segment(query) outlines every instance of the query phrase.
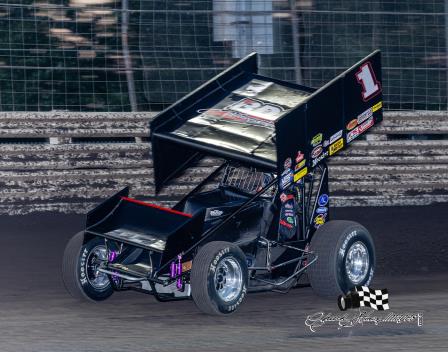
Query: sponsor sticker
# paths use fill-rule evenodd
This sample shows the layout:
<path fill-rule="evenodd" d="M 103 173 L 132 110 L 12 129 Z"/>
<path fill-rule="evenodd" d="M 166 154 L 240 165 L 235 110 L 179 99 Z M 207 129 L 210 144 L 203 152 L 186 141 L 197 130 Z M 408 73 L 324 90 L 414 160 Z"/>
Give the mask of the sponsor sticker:
<path fill-rule="evenodd" d="M 321 226 L 325 223 L 325 216 L 322 214 L 317 215 L 314 219 L 314 224 L 315 228 L 319 228 Z"/>
<path fill-rule="evenodd" d="M 329 196 L 327 194 L 323 194 L 319 197 L 318 201 L 318 205 L 321 207 L 323 207 L 327 205 L 329 200 Z"/>
<path fill-rule="evenodd" d="M 311 157 L 314 159 L 318 157 L 323 151 L 323 147 L 320 145 L 317 146 L 313 149 L 311 153 Z"/>
<path fill-rule="evenodd" d="M 343 131 L 341 130 L 337 132 L 331 136 L 329 140 L 329 144 L 335 143 L 334 142 L 342 137 L 342 133 Z"/>
<path fill-rule="evenodd" d="M 318 157 L 312 160 L 312 167 L 314 167 L 316 165 L 322 160 L 326 157 L 328 156 L 328 152 L 325 152 L 323 153 Z"/>
<path fill-rule="evenodd" d="M 328 208 L 326 207 L 319 207 L 316 209 L 316 213 L 319 214 L 324 214 L 328 212 Z"/>
<path fill-rule="evenodd" d="M 362 124 L 358 126 L 358 131 L 360 134 L 364 132 L 368 129 L 374 125 L 374 121 L 372 116 L 371 118 Z"/>
<path fill-rule="evenodd" d="M 288 198 L 287 199 L 287 195 L 285 193 L 281 193 L 280 195 L 280 199 L 282 203 L 286 202 Z"/>
<path fill-rule="evenodd" d="M 349 143 L 356 138 L 361 134 L 374 125 L 374 122 L 373 117 L 370 117 L 369 119 L 351 131 L 347 133 L 347 143 Z"/>
<path fill-rule="evenodd" d="M 302 160 L 302 161 L 298 163 L 295 167 L 295 170 L 296 172 L 301 169 L 305 166 L 306 160 Z"/>
<path fill-rule="evenodd" d="M 271 121 L 275 121 L 285 110 L 280 106 L 268 103 L 258 100 L 250 98 L 245 98 L 227 107 L 227 109 L 244 113 L 263 119 Z"/>
<path fill-rule="evenodd" d="M 291 170 L 287 170 L 288 172 L 284 173 L 286 174 L 282 176 L 281 181 L 281 188 L 284 189 L 288 187 L 291 183 L 293 178 L 293 175 Z"/>
<path fill-rule="evenodd" d="M 379 102 L 372 107 L 372 112 L 374 112 L 382 108 L 382 101 Z"/>
<path fill-rule="evenodd" d="M 321 143 L 322 141 L 323 136 L 322 133 L 320 133 L 316 135 L 311 139 L 311 145 L 314 147 Z"/>
<path fill-rule="evenodd" d="M 299 152 L 298 150 L 297 155 L 295 159 L 296 163 L 297 163 L 301 162 L 304 158 L 304 154 L 300 151 Z"/>
<path fill-rule="evenodd" d="M 213 217 L 221 216 L 223 213 L 223 211 L 222 210 L 214 209 L 216 210 L 211 210 L 210 212 L 210 216 Z"/>
<path fill-rule="evenodd" d="M 354 119 L 352 120 L 348 123 L 346 127 L 348 129 L 346 130 L 351 130 L 355 128 L 356 127 L 358 123 L 357 119 Z"/>
<path fill-rule="evenodd" d="M 297 182 L 302 178 L 308 173 L 307 167 L 305 167 L 299 171 L 298 172 L 294 174 L 294 182 Z"/>
<path fill-rule="evenodd" d="M 344 144 L 344 140 L 345 139 L 341 138 L 329 146 L 329 154 L 330 156 L 337 152 L 338 151 L 343 148 Z"/>
<path fill-rule="evenodd" d="M 358 114 L 357 120 L 358 124 L 360 124 L 372 116 L 373 112 L 373 108 L 370 108 L 368 109 L 359 115 Z"/>
<path fill-rule="evenodd" d="M 349 143 L 354 139 L 359 136 L 359 134 L 358 127 L 356 128 L 351 131 L 347 133 L 347 138 L 346 136 L 347 142 L 348 143 Z"/>
<path fill-rule="evenodd" d="M 287 158 L 286 160 L 285 158 L 284 164 L 284 168 L 285 170 L 291 168 L 292 164 L 292 162 L 291 158 Z"/>

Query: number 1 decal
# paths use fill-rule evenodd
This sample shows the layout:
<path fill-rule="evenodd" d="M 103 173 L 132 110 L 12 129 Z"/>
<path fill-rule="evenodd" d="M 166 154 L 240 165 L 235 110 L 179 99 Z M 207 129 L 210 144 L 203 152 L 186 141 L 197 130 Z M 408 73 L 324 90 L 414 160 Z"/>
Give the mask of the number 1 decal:
<path fill-rule="evenodd" d="M 375 74 L 372 67 L 370 62 L 366 62 L 361 66 L 360 70 L 356 73 L 356 77 L 358 81 L 363 87 L 362 96 L 364 101 L 368 101 L 375 96 L 381 91 L 381 86 L 380 82 L 376 79 Z"/>

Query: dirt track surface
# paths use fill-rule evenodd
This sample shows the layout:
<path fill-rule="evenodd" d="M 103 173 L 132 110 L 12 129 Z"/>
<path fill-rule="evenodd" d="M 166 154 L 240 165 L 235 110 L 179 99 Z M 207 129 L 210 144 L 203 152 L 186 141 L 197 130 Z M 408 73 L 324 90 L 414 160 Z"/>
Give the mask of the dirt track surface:
<path fill-rule="evenodd" d="M 235 315 L 225 318 L 205 316 L 198 312 L 192 301 L 159 303 L 151 296 L 130 292 L 116 294 L 107 301 L 95 304 L 76 302 L 65 293 L 60 277 L 60 265 L 63 249 L 69 237 L 82 228 L 82 217 L 50 214 L 35 216 L 0 218 L 2 255 L 0 261 L 0 352 L 39 351 L 231 351 L 420 351 L 448 351 L 448 260 L 446 256 L 448 245 L 447 224 L 448 204 L 431 207 L 411 208 L 381 208 L 335 209 L 334 218 L 357 220 L 370 229 L 376 241 L 379 273 L 371 286 L 375 288 L 389 288 L 391 311 L 397 314 L 418 313 L 423 314 L 423 325 L 418 327 L 417 322 L 401 323 L 383 323 L 377 326 L 367 323 L 338 329 L 337 323 L 328 323 L 312 332 L 305 324 L 306 317 L 320 312 L 339 314 L 336 302 L 324 300 L 314 295 L 311 288 L 296 289 L 285 295 L 274 293 L 251 294 Z M 358 311 L 349 311 L 353 315 Z"/>

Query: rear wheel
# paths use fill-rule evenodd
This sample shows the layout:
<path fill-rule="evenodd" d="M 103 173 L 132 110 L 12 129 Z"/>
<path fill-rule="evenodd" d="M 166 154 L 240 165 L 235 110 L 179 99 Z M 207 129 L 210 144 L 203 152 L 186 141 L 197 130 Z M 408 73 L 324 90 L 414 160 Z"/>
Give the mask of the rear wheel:
<path fill-rule="evenodd" d="M 199 309 L 206 314 L 220 315 L 229 314 L 235 311 L 242 302 L 247 292 L 248 269 L 245 256 L 239 247 L 227 242 L 219 241 L 215 241 L 207 244 L 200 248 L 193 261 L 190 279 L 193 300 Z"/>
<path fill-rule="evenodd" d="M 113 294 L 113 289 L 107 274 L 102 273 L 98 271 L 98 267 L 101 262 L 107 260 L 107 250 L 102 239 L 98 237 L 96 237 L 83 244 L 84 237 L 84 233 L 80 232 L 73 237 L 68 243 L 64 253 L 62 269 L 62 276 L 65 287 L 70 294 L 77 299 L 99 301 L 109 298 Z"/>
<path fill-rule="evenodd" d="M 337 297 L 341 294 L 345 294 L 354 287 L 363 285 L 368 286 L 373 278 L 375 265 L 375 250 L 373 241 L 371 236 L 367 229 L 356 222 L 335 220 L 328 222 L 319 228 L 313 236 L 310 247 L 318 257 L 317 261 L 308 268 L 308 275 L 312 288 L 318 295 L 326 297 Z"/>

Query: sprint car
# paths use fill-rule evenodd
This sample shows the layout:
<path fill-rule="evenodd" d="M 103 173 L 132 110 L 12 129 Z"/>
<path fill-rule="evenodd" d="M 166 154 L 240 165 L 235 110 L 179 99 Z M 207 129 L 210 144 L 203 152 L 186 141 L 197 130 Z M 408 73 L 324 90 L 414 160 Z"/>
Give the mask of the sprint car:
<path fill-rule="evenodd" d="M 252 53 L 157 115 L 151 123 L 151 136 L 155 191 L 159 192 L 187 170 L 195 167 L 204 157 L 218 160 L 220 165 L 171 208 L 156 205 L 129 197 L 129 188 L 122 189 L 87 214 L 85 228 L 68 242 L 63 257 L 62 270 L 65 287 L 72 296 L 83 300 L 102 301 L 119 291 L 134 290 L 153 295 L 160 301 L 191 299 L 201 311 L 208 314 L 225 315 L 234 312 L 249 292 L 264 291 L 288 292 L 303 276 L 318 295 L 335 298 L 358 285 L 368 285 L 373 278 L 375 265 L 375 247 L 368 230 L 356 221 L 330 220 L 330 199 L 327 160 L 352 144 L 355 140 L 382 120 L 382 98 L 380 52 L 375 51 L 319 89 L 290 83 L 257 74 L 257 54 Z"/>

